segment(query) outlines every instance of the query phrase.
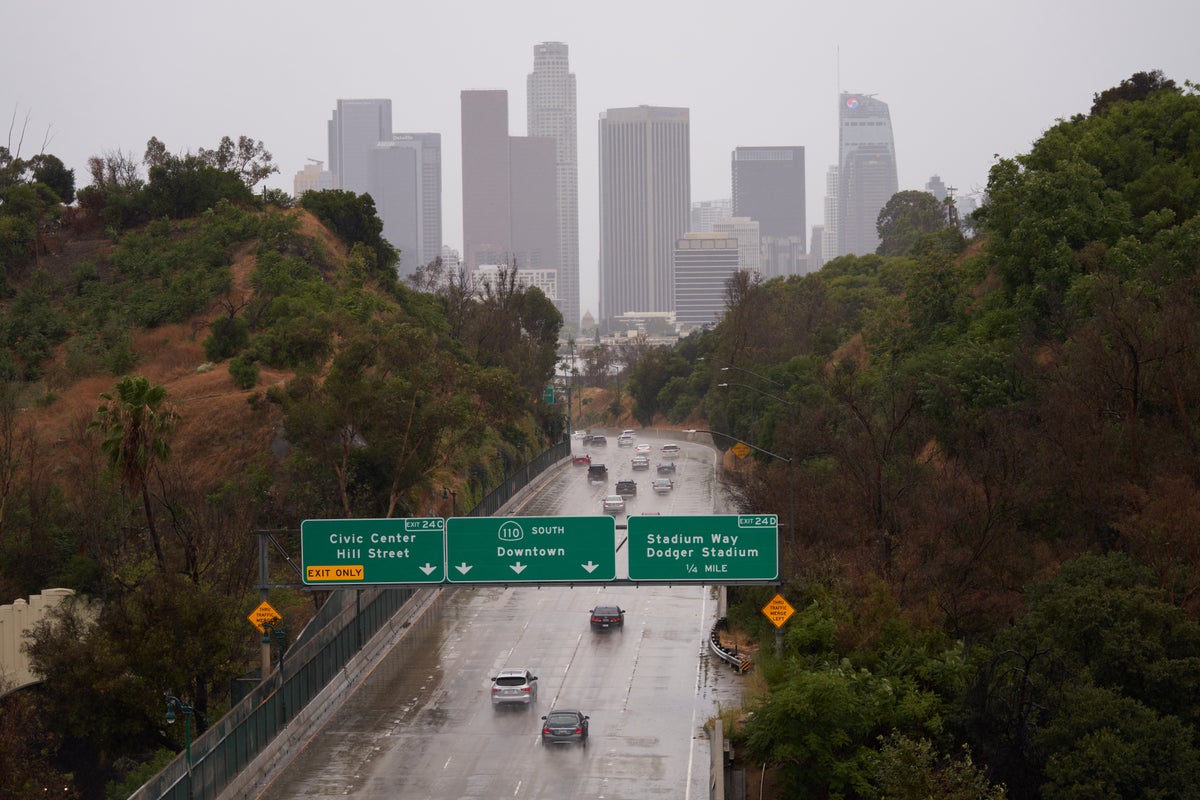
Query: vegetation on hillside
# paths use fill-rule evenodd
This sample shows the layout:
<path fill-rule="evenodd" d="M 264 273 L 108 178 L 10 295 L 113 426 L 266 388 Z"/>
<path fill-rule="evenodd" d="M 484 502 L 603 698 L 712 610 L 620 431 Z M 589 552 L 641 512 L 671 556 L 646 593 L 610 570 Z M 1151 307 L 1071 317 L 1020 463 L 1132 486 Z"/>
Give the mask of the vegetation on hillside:
<path fill-rule="evenodd" d="M 105 785 L 146 775 L 137 765 L 161 761 L 156 751 L 181 749 L 180 732 L 162 725 L 164 692 L 189 699 L 200 732 L 229 708 L 231 683 L 258 665 L 260 639 L 244 618 L 257 603 L 257 530 L 295 530 L 305 518 L 424 516 L 442 512 L 442 486 L 454 487 L 465 508 L 502 480 L 505 471 L 544 450 L 562 426 L 534 402 L 552 374 L 561 316 L 539 291 L 519 286 L 506 271 L 495 286 L 471 287 L 458 276 L 418 292 L 396 280 L 397 252 L 386 242 L 371 197 L 342 192 L 309 193 L 295 209 L 289 199 L 250 190 L 275 168 L 261 143 L 242 137 L 194 155 L 174 156 L 152 138 L 141 167 L 119 152 L 92 159 L 92 183 L 72 206 L 73 179 L 51 155 L 24 160 L 0 148 L 0 243 L 4 264 L 0 309 L 0 595 L 9 601 L 58 585 L 78 590 L 80 602 L 34 632 L 28 652 L 42 683 L 6 697 L 0 719 L 0 796 L 41 797 L 47 785 L 68 786 L 66 797 L 103 798 Z M 277 590 L 272 599 L 294 632 L 312 611 L 310 594 Z M 191 354 L 157 367 L 169 349 Z"/>
<path fill-rule="evenodd" d="M 834 259 L 815 275 L 729 284 L 726 315 L 716 327 L 640 359 L 628 380 L 639 418 L 681 418 L 699 404 L 713 429 L 773 452 L 732 473 L 744 509 L 780 513 L 786 597 L 798 611 L 785 627 L 782 659 L 764 645 L 757 661 L 770 690 L 747 705 L 754 712 L 736 733 L 752 757 L 778 770 L 789 797 L 901 797 L 1122 798 L 1195 796 L 1200 758 L 1195 670 L 1200 664 L 1200 210 L 1200 95 L 1153 72 L 1097 95 L 1092 112 L 1053 124 L 1027 154 L 997 161 L 990 174 L 987 201 L 972 221 L 978 238 L 966 244 L 933 203 L 899 193 L 880 218 L 881 254 Z M 760 612 L 774 590 L 736 590 L 730 617 L 768 643 L 775 631 Z"/>

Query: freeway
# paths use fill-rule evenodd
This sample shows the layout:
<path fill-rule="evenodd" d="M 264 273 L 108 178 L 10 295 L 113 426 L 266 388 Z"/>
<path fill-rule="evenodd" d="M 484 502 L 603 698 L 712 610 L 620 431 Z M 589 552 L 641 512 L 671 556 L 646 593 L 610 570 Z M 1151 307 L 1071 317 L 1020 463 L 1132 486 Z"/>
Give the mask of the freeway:
<path fill-rule="evenodd" d="M 446 588 L 307 743 L 272 770 L 248 796 L 269 800 L 288 798 L 434 798 L 438 799 L 587 797 L 614 800 L 657 797 L 701 800 L 709 795 L 709 748 L 705 724 L 720 708 L 739 704 L 742 678 L 708 653 L 705 642 L 716 616 L 716 589 L 703 586 L 624 586 Z M 588 485 L 585 467 L 567 463 L 520 496 L 506 511 L 514 516 L 574 516 L 601 513 L 601 499 L 623 477 L 638 481 L 638 495 L 629 501 L 628 513 L 718 514 L 714 452 L 703 444 L 683 443 L 673 492 L 660 496 L 649 490 L 654 471 L 632 471 L 630 448 L 616 447 L 614 436 L 607 447 L 588 451 L 609 467 L 608 484 Z M 489 677 L 505 667 L 529 667 L 538 678 L 539 693 L 534 707 L 492 708 Z M 578 708 L 591 717 L 588 746 L 540 744 L 540 717 L 553 708 Z M 626 611 L 624 629 L 593 633 L 588 623 L 591 607 L 616 604 Z M 628 575 L 624 546 L 618 552 L 618 576 Z M 655 445 L 651 463 L 657 462 L 659 441 L 641 436 Z"/>

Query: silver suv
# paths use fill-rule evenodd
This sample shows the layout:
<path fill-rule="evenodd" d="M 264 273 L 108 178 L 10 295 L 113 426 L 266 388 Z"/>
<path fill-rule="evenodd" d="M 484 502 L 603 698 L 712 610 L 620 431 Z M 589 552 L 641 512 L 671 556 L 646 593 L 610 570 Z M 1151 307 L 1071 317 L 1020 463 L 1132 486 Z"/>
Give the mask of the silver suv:
<path fill-rule="evenodd" d="M 505 668 L 492 678 L 491 699 L 493 706 L 510 703 L 528 705 L 536 702 L 537 696 L 537 678 L 528 668 Z"/>

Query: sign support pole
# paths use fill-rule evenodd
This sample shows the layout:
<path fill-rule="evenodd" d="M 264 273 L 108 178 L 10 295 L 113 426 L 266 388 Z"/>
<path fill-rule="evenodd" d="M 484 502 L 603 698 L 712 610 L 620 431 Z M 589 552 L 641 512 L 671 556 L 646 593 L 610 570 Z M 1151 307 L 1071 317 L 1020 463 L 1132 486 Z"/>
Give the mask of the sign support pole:
<path fill-rule="evenodd" d="M 269 593 L 268 586 L 269 571 L 268 564 L 267 534 L 259 532 L 260 602 L 267 602 Z M 260 681 L 266 680 L 270 671 L 271 657 L 270 645 L 269 640 L 260 645 L 261 665 Z"/>

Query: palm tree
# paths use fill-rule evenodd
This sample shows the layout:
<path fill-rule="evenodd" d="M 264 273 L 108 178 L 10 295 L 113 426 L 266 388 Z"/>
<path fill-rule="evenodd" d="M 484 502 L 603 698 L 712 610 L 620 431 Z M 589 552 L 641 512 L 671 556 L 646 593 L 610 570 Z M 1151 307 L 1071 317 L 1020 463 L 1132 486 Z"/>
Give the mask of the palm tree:
<path fill-rule="evenodd" d="M 133 494 L 141 493 L 146 516 L 148 533 L 161 570 L 167 569 L 159 535 L 156 528 L 147 478 L 157 465 L 170 459 L 169 437 L 179 419 L 178 415 L 166 402 L 166 387 L 154 385 L 144 376 L 127 376 L 115 385 L 113 393 L 103 393 L 99 396 L 105 401 L 97 410 L 89 429 L 98 430 L 103 437 L 101 448 L 124 486 Z"/>

